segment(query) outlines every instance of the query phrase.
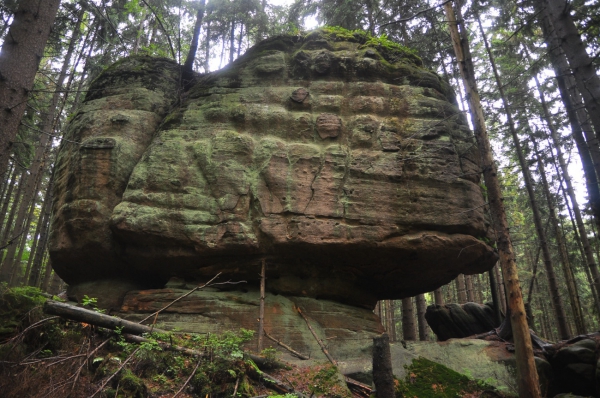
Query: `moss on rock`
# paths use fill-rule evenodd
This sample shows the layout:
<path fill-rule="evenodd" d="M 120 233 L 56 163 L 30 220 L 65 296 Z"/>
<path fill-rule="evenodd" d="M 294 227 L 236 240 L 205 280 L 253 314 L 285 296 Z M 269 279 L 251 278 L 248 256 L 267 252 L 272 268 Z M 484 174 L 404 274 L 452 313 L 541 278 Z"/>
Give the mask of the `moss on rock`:
<path fill-rule="evenodd" d="M 436 362 L 421 357 L 414 360 L 411 365 L 407 367 L 407 375 L 405 379 L 397 382 L 397 397 L 410 398 L 451 398 L 468 396 L 477 397 L 485 390 L 496 391 L 493 387 L 482 381 L 472 379 Z M 494 396 L 503 396 L 495 392 Z"/>
<path fill-rule="evenodd" d="M 4 337 L 11 334 L 15 333 L 16 329 L 35 318 L 41 316 L 41 305 L 45 302 L 46 298 L 39 289 L 32 287 L 15 287 L 8 289 L 4 285 L 0 285 L 0 337 Z M 25 316 L 29 313 L 29 317 Z"/>

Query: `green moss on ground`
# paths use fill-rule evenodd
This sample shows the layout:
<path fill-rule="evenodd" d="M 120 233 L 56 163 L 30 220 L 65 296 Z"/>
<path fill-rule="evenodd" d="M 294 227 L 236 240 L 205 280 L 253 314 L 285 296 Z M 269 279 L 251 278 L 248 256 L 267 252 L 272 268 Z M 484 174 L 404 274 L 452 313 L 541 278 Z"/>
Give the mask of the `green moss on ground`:
<path fill-rule="evenodd" d="M 494 387 L 482 381 L 472 379 L 445 366 L 421 357 L 414 360 L 410 366 L 406 367 L 407 371 L 407 375 L 405 381 L 398 381 L 396 392 L 396 397 L 411 398 L 446 398 L 469 397 L 474 398 L 487 396 L 504 397 Z"/>
<path fill-rule="evenodd" d="M 42 293 L 39 289 L 32 287 L 20 287 L 8 288 L 4 285 L 0 285 L 0 338 L 12 333 L 19 327 L 26 326 L 34 321 L 38 320 L 41 315 L 41 307 L 47 298 Z"/>

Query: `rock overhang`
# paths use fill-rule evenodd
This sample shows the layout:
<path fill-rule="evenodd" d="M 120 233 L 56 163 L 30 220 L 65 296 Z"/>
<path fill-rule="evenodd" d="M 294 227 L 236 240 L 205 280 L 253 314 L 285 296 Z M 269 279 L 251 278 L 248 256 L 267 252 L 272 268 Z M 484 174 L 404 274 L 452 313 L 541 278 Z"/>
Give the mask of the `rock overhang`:
<path fill-rule="evenodd" d="M 118 277 L 159 282 L 174 276 L 205 281 L 219 271 L 232 278 L 255 275 L 263 257 L 269 265 L 269 289 L 275 293 L 331 299 L 369 307 L 377 299 L 406 297 L 434 289 L 462 273 L 480 273 L 495 263 L 482 191 L 479 186 L 479 157 L 465 119 L 457 107 L 450 87 L 433 73 L 423 68 L 414 53 L 400 46 L 376 40 L 363 33 L 323 29 L 304 36 L 286 36 L 265 40 L 224 70 L 197 77 L 178 103 L 180 67 L 167 60 L 144 57 L 130 57 L 107 69 L 98 79 L 67 130 L 68 139 L 87 143 L 79 147 L 65 142 L 58 159 L 50 251 L 55 269 L 69 283 Z"/>

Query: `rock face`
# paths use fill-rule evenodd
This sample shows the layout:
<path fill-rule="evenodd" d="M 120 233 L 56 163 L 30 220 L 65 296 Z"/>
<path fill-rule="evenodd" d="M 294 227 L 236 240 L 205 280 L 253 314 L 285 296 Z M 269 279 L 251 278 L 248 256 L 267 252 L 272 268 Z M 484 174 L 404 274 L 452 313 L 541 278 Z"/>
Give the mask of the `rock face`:
<path fill-rule="evenodd" d="M 327 344 L 329 352 L 338 360 L 345 360 L 359 356 L 369 356 L 373 336 L 380 335 L 384 331 L 379 319 L 372 311 L 326 300 L 319 300 L 307 297 L 298 297 L 268 294 L 265 301 L 265 310 L 264 327 L 268 334 L 314 360 L 328 362 L 307 326 L 305 321 L 297 312 L 297 308 L 302 308 L 303 313 L 308 316 L 311 326 Z M 157 327 L 167 330 L 175 329 L 195 333 L 220 333 L 227 330 L 238 330 L 242 328 L 255 331 L 257 327 L 258 306 L 260 295 L 258 290 L 240 291 L 224 291 L 214 288 L 208 288 L 194 293 L 170 307 L 158 317 Z M 120 315 L 137 322 L 165 306 L 190 290 L 179 287 L 169 287 L 164 289 L 130 291 L 125 297 L 120 311 Z M 265 338 L 265 347 L 271 346 L 278 347 L 273 341 Z"/>
<path fill-rule="evenodd" d="M 73 116 L 57 161 L 50 253 L 55 271 L 71 285 L 100 280 L 126 281 L 142 288 L 160 287 L 172 277 L 205 282 L 219 272 L 229 279 L 246 279 L 255 286 L 262 258 L 267 259 L 267 291 L 287 296 L 319 298 L 371 309 L 377 299 L 401 298 L 432 290 L 461 274 L 485 272 L 497 259 L 491 247 L 479 181 L 479 157 L 471 134 L 448 85 L 433 73 L 421 67 L 420 60 L 407 49 L 358 34 L 321 30 L 302 36 L 283 36 L 263 41 L 225 70 L 198 77 L 184 93 L 180 88 L 180 67 L 165 59 L 130 57 L 111 66 L 94 82 L 80 110 Z"/>
<path fill-rule="evenodd" d="M 454 338 L 462 338 L 490 331 L 500 325 L 495 319 L 494 307 L 492 303 L 486 303 L 485 305 L 469 302 L 471 303 L 459 304 L 433 305 L 428 306 L 426 311 L 425 318 L 428 324 L 437 337 L 438 341 L 444 341 Z"/>

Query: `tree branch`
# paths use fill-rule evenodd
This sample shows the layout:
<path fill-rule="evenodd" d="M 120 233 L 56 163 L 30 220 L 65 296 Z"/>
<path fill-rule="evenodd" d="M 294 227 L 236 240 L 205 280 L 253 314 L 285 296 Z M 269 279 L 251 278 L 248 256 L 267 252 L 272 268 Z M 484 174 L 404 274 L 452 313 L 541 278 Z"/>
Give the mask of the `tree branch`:
<path fill-rule="evenodd" d="M 420 15 L 433 10 L 444 5 L 454 0 L 447 0 L 439 4 L 424 10 L 420 11 L 413 15 L 409 17 L 394 21 L 383 24 L 378 26 L 379 28 L 394 24 L 407 22 L 415 18 Z"/>

